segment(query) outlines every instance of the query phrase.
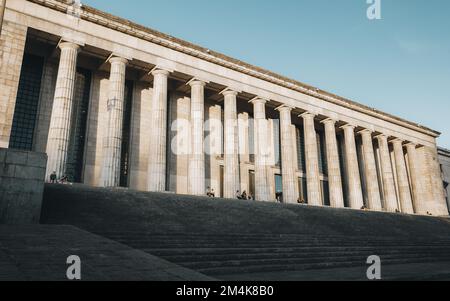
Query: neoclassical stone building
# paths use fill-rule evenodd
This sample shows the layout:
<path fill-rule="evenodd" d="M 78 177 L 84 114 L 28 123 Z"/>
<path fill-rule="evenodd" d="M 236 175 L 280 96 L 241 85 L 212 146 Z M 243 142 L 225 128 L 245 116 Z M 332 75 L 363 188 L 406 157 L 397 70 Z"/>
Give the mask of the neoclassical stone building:
<path fill-rule="evenodd" d="M 60 176 L 67 175 L 71 181 L 97 186 L 120 186 L 149 191 L 165 191 L 182 194 L 204 195 L 208 186 L 214 189 L 218 197 L 234 198 L 237 191 L 245 191 L 260 201 L 274 201 L 278 192 L 282 192 L 283 203 L 296 203 L 302 199 L 311 205 L 341 207 L 421 214 L 448 215 L 437 155 L 436 139 L 438 132 L 259 68 L 144 27 L 86 6 L 80 8 L 66 1 L 48 0 L 7 0 L 1 21 L 0 62 L 0 147 L 31 150 L 48 154 L 47 176 L 54 171 Z"/>

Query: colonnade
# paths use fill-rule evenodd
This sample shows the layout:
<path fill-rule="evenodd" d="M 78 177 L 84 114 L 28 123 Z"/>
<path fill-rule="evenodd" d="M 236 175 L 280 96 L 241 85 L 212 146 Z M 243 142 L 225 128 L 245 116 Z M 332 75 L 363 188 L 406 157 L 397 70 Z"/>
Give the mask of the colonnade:
<path fill-rule="evenodd" d="M 303 119 L 305 144 L 306 175 L 309 205 L 323 206 L 319 167 L 319 154 L 315 127 L 319 122 L 323 124 L 325 135 L 325 149 L 328 168 L 327 172 L 331 207 L 344 208 L 343 177 L 346 177 L 349 207 L 360 210 L 366 202 L 367 209 L 397 212 L 414 213 L 414 202 L 421 202 L 424 196 L 419 174 L 421 170 L 416 159 L 416 145 L 379 133 L 374 133 L 369 129 L 362 129 L 356 124 L 350 124 L 331 118 L 317 117 L 314 113 L 282 104 L 278 109 L 280 117 L 281 151 L 281 160 L 283 199 L 285 203 L 296 203 L 299 198 L 297 168 L 294 162 L 295 138 L 292 134 L 292 115 L 294 110 L 304 111 L 298 116 Z M 61 54 L 55 92 L 47 150 L 48 158 L 47 174 L 55 171 L 59 177 L 65 174 L 68 146 L 71 124 L 70 119 L 74 92 L 77 58 L 81 46 L 68 42 L 60 43 Z M 121 148 L 124 107 L 125 74 L 128 59 L 113 55 L 108 61 L 111 66 L 110 81 L 107 108 L 106 134 L 103 140 L 102 185 L 106 187 L 118 186 L 120 181 Z M 157 192 L 166 191 L 166 173 L 168 89 L 168 79 L 171 71 L 156 67 L 151 73 L 154 79 L 153 85 L 151 142 L 148 169 L 148 190 Z M 204 119 L 205 87 L 208 82 L 195 78 L 187 83 L 191 89 L 190 124 L 190 155 L 188 167 L 188 193 L 192 195 L 205 195 Z M 227 198 L 233 198 L 240 185 L 237 99 L 240 92 L 228 88 L 221 92 L 224 99 L 224 190 L 223 195 Z M 266 103 L 270 100 L 260 97 L 256 97 L 249 102 L 253 105 L 255 160 L 255 199 L 265 201 L 272 200 L 269 192 L 267 164 L 268 130 L 266 112 Z M 340 165 L 337 136 L 339 128 L 344 132 L 345 174 Z M 356 139 L 357 135 L 361 135 L 362 145 L 362 169 L 359 165 Z M 374 141 L 378 141 L 379 163 L 374 152 Z M 393 149 L 395 173 L 391 163 L 390 143 Z M 361 178 L 365 179 L 365 203 Z M 405 162 L 405 149 L 409 161 Z"/>

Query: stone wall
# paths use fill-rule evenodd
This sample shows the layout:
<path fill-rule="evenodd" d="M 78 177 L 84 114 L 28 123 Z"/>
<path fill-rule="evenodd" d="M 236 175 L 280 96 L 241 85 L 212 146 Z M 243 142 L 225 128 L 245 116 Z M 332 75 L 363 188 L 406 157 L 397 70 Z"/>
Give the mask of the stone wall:
<path fill-rule="evenodd" d="M 39 223 L 44 186 L 45 175 L 47 159 L 47 155 L 43 153 L 20 151 L 0 148 L 0 224 L 20 224 Z"/>

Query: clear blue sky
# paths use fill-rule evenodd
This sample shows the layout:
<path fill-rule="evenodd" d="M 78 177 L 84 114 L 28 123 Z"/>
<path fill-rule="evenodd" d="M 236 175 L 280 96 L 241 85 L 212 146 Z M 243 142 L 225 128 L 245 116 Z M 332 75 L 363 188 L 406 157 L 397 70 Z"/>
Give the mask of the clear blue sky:
<path fill-rule="evenodd" d="M 430 127 L 443 133 L 439 141 L 440 146 L 450 148 L 450 0 L 382 0 L 382 20 L 370 21 L 366 18 L 367 0 L 188 0 L 157 1 L 153 0 L 81 0 L 86 4 L 152 28 L 245 61 L 381 110 Z"/>

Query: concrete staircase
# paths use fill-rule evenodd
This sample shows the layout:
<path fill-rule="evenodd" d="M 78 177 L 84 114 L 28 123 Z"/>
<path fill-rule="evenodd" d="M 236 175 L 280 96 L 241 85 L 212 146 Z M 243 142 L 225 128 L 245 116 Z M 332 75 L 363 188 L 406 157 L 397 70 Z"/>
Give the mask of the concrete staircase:
<path fill-rule="evenodd" d="M 450 220 L 446 218 L 429 217 L 302 206 L 214 199 L 166 194 L 148 193 L 119 189 L 102 189 L 76 185 L 46 185 L 42 221 L 51 224 L 70 224 L 114 240 L 188 268 L 219 279 L 223 277 L 229 279 L 231 275 L 285 271 L 296 271 L 365 266 L 368 255 L 379 255 L 384 265 L 422 263 L 450 262 Z"/>
<path fill-rule="evenodd" d="M 394 238 L 378 239 L 369 239 L 365 237 L 347 237 L 327 236 L 259 234 L 209 235 L 175 234 L 167 235 L 149 235 L 145 233 L 119 232 L 106 232 L 102 235 L 180 265 L 217 278 L 223 275 L 246 273 L 255 273 L 279 271 L 293 271 L 330 268 L 360 266 L 365 264 L 369 255 L 380 255 L 383 264 L 399 264 L 450 261 L 450 239 L 437 241 L 418 240 L 414 241 L 408 240 L 400 241 Z"/>

